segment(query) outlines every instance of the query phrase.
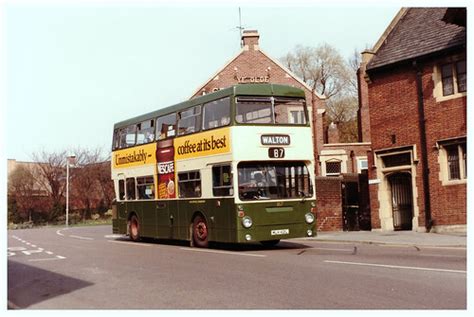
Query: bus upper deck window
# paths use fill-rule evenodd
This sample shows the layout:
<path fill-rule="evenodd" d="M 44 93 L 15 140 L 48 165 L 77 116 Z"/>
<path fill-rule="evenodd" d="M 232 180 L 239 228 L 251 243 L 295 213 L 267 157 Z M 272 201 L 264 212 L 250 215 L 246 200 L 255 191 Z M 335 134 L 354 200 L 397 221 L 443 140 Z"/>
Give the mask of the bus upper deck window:
<path fill-rule="evenodd" d="M 230 122 L 230 99 L 231 98 L 227 97 L 222 99 L 216 100 L 205 104 L 203 111 L 203 130 L 211 129 L 228 125 Z"/>
<path fill-rule="evenodd" d="M 201 127 L 200 123 L 201 111 L 201 106 L 199 105 L 187 109 L 179 113 L 178 128 L 178 135 L 184 135 L 200 131 Z"/>
<path fill-rule="evenodd" d="M 275 114 L 275 118 L 276 124 L 284 124 L 301 125 L 305 125 L 307 121 L 306 118 L 305 103 L 304 99 L 292 98 L 286 98 L 276 97 L 274 102 Z"/>
<path fill-rule="evenodd" d="M 162 140 L 168 138 L 175 137 L 176 135 L 176 115 L 177 114 L 174 113 L 163 116 L 162 116 L 157 119 L 156 130 L 157 139 Z"/>
<path fill-rule="evenodd" d="M 136 141 L 136 130 L 137 126 L 135 125 L 131 125 L 129 126 L 124 128 L 120 130 L 120 148 L 125 148 L 130 147 L 135 145 Z"/>
<path fill-rule="evenodd" d="M 137 125 L 138 130 L 137 133 L 137 144 L 143 144 L 152 142 L 154 139 L 154 120 L 147 120 Z"/>

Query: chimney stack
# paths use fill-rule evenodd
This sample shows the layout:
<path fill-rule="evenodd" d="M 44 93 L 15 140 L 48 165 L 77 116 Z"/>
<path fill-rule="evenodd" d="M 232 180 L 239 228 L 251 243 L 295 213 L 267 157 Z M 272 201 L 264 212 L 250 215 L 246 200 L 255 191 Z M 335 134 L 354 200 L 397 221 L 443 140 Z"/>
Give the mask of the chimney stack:
<path fill-rule="evenodd" d="M 366 67 L 375 54 L 372 51 L 366 50 L 361 53 L 361 61 L 360 66 L 357 72 L 358 88 L 358 97 L 359 101 L 358 116 L 358 142 L 371 142 L 370 127 L 369 103 L 368 94 L 368 81 L 369 79 L 366 73 Z"/>
<path fill-rule="evenodd" d="M 242 41 L 244 50 L 259 50 L 259 42 L 258 44 L 259 38 L 259 34 L 257 30 L 244 30 L 242 34 Z"/>

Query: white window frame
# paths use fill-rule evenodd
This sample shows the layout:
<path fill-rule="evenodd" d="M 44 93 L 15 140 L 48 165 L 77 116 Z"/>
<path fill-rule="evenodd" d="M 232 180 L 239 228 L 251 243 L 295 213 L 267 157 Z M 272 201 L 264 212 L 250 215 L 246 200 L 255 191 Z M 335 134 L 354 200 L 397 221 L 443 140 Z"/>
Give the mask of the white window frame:
<path fill-rule="evenodd" d="M 462 148 L 463 145 L 466 146 L 466 143 L 459 143 L 455 144 L 451 143 L 447 143 L 445 144 L 439 145 L 439 151 L 438 162 L 440 166 L 439 178 L 442 183 L 442 185 L 447 186 L 451 185 L 466 184 L 467 182 L 467 175 L 466 166 L 464 162 L 463 156 L 464 152 Z M 460 175 L 460 179 L 449 179 L 449 175 L 448 158 L 447 150 L 446 148 L 452 146 L 457 146 L 458 152 L 458 159 Z"/>
<path fill-rule="evenodd" d="M 357 171 L 359 174 L 362 173 L 363 170 L 368 170 L 368 158 L 364 156 L 365 157 L 356 157 L 357 165 Z M 367 167 L 362 167 L 362 162 L 366 162 Z"/>
<path fill-rule="evenodd" d="M 456 55 L 457 56 L 452 56 L 444 59 L 434 66 L 433 65 L 433 70 L 432 79 L 434 83 L 433 96 L 437 102 L 440 102 L 465 96 L 467 96 L 467 91 L 463 92 L 458 92 L 458 86 L 456 69 L 456 63 L 464 60 L 467 61 L 466 56 Z M 444 96 L 443 94 L 442 71 L 442 67 L 447 64 L 452 64 L 453 79 L 454 93 L 449 95 Z"/>
<path fill-rule="evenodd" d="M 324 166 L 325 164 L 324 172 L 325 176 L 331 176 L 329 177 L 340 176 L 343 172 L 342 164 L 343 162 L 342 160 L 334 159 L 328 159 L 330 160 L 326 160 Z M 327 170 L 327 164 L 329 163 L 339 163 L 340 167 L 340 172 L 338 173 L 328 173 Z"/>

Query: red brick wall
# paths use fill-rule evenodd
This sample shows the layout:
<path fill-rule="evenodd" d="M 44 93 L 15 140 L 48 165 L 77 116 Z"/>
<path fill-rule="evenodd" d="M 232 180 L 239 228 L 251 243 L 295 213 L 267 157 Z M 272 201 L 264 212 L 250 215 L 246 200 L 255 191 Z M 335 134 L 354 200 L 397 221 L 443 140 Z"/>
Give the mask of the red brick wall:
<path fill-rule="evenodd" d="M 341 187 L 341 179 L 336 177 L 316 177 L 315 185 L 316 187 L 317 209 L 317 231 L 342 231 L 343 227 Z"/>
<path fill-rule="evenodd" d="M 425 226 L 425 212 L 422 176 L 423 171 L 422 167 L 417 95 L 416 76 L 414 68 L 410 66 L 400 67 L 377 73 L 370 73 L 370 80 L 368 93 L 369 99 L 372 150 L 384 149 L 403 146 L 416 145 L 417 156 L 419 160 L 416 167 L 418 199 L 415 203 L 420 207 L 419 226 Z M 435 143 L 440 140 L 466 135 L 466 97 L 457 98 L 442 102 L 437 102 L 433 95 L 434 84 L 433 79 L 433 68 L 440 60 L 434 60 L 422 66 L 422 81 L 426 127 L 428 164 L 430 184 L 430 200 L 432 217 L 435 225 L 445 225 L 466 224 L 466 184 L 443 186 L 439 178 L 440 167 L 438 161 L 439 153 Z M 379 185 L 370 185 L 371 208 L 372 214 L 372 228 L 380 227 L 380 222 L 378 218 L 379 207 L 377 191 Z M 373 157 L 369 156 L 369 179 L 377 179 L 376 171 L 370 168 L 373 164 Z M 392 135 L 396 136 L 394 141 Z"/>

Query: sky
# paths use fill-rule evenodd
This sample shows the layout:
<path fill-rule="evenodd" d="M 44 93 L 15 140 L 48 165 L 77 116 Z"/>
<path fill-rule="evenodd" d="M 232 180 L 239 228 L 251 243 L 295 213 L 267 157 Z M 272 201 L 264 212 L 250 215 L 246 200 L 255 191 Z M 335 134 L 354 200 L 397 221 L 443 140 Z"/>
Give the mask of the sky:
<path fill-rule="evenodd" d="M 260 48 L 272 57 L 278 59 L 294 49 L 296 45 L 315 46 L 325 43 L 332 45 L 346 58 L 355 52 L 373 46 L 399 10 L 401 6 L 390 2 L 340 5 L 337 1 L 332 4 L 325 2 L 268 5 L 264 2 L 231 2 L 225 5 L 209 2 L 201 4 L 144 1 L 136 3 L 129 2 L 91 1 L 61 3 L 57 1 L 40 3 L 20 1 L 5 4 L 2 11 L 2 41 L 3 97 L 2 120 L 4 151 L 6 158 L 30 162 L 33 153 L 41 151 L 54 152 L 71 151 L 75 148 L 100 148 L 109 154 L 114 123 L 186 100 L 205 82 L 240 51 L 239 20 L 239 6 L 242 13 L 242 26 L 248 29 L 257 29 L 260 35 Z"/>

